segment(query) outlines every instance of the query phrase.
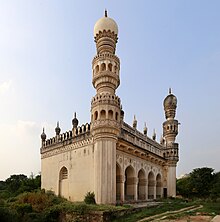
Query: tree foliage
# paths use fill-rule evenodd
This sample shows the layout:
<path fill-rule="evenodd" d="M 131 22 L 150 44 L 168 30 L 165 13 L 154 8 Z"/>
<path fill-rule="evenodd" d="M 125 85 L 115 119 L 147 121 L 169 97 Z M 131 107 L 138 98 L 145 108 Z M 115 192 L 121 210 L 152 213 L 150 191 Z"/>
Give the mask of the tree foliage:
<path fill-rule="evenodd" d="M 197 168 L 195 169 L 187 176 L 178 180 L 177 181 L 177 193 L 185 197 L 191 198 L 196 197 L 201 198 L 205 198 L 212 197 L 210 198 L 216 197 L 216 198 L 220 197 L 220 172 L 216 173 L 214 173 L 214 169 L 206 167 L 202 167 L 204 168 Z"/>
<path fill-rule="evenodd" d="M 25 192 L 29 192 L 35 190 L 40 189 L 41 183 L 41 177 L 42 176 L 38 175 L 35 177 L 34 178 L 33 174 L 28 178 L 27 176 L 23 174 L 18 174 L 20 175 L 12 175 L 7 179 L 4 181 L 0 181 L 0 198 L 1 198 L 5 199 L 9 197 L 16 196 L 21 193 Z"/>

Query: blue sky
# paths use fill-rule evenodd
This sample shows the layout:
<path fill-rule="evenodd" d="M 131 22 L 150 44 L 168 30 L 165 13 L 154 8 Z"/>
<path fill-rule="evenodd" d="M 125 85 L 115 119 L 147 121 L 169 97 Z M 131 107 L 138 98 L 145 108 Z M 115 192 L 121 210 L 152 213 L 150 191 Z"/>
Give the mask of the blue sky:
<path fill-rule="evenodd" d="M 92 76 L 91 62 L 96 52 L 93 36 L 93 28 L 95 23 L 104 13 L 104 9 L 108 8 L 108 15 L 116 21 L 119 27 L 119 39 L 116 52 L 121 61 L 121 84 L 116 92 L 121 99 L 125 113 L 125 121 L 131 125 L 134 113 L 138 121 L 138 128 L 141 132 L 146 121 L 150 137 L 155 129 L 158 141 L 162 132 L 162 124 L 165 119 L 163 108 L 163 100 L 168 93 L 168 88 L 172 87 L 173 92 L 178 98 L 177 118 L 181 123 L 177 140 L 180 145 L 180 159 L 177 169 L 177 176 L 190 172 L 193 168 L 207 166 L 220 171 L 219 157 L 220 153 L 218 136 L 220 132 L 220 104 L 219 100 L 220 90 L 219 84 L 220 58 L 220 1 L 189 0 L 169 1 L 160 0 L 120 1 L 112 0 L 107 1 L 41 0 L 1 0 L 0 5 L 0 133 L 0 179 L 4 179 L 15 173 L 23 173 L 28 175 L 40 172 L 40 134 L 44 125 L 48 138 L 53 136 L 56 123 L 59 119 L 62 132 L 71 129 L 71 122 L 74 111 L 76 110 L 80 124 L 90 122 L 90 101 L 95 92 L 91 82 Z"/>

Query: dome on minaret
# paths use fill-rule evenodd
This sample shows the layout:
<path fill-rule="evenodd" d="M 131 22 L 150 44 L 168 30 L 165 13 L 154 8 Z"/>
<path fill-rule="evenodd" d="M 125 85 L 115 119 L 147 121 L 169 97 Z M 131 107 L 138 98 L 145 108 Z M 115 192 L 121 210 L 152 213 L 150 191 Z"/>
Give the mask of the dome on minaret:
<path fill-rule="evenodd" d="M 163 102 L 164 108 L 164 109 L 168 109 L 171 108 L 175 109 L 177 106 L 177 100 L 176 96 L 171 93 L 171 87 L 169 90 L 169 94 L 164 100 L 164 104 Z"/>
<path fill-rule="evenodd" d="M 95 38 L 98 33 L 99 35 L 99 32 L 103 32 L 105 30 L 106 32 L 110 30 L 112 32 L 117 35 L 118 33 L 118 26 L 116 22 L 111 18 L 110 19 L 107 15 L 107 10 L 105 10 L 105 16 L 99 19 L 96 23 L 94 27 L 94 36 Z"/>

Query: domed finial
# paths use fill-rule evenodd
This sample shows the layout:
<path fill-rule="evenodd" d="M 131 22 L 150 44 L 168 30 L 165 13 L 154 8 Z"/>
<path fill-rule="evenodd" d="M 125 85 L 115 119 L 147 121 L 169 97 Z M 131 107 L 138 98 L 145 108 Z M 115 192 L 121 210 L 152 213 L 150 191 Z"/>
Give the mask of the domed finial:
<path fill-rule="evenodd" d="M 169 90 L 169 94 L 172 94 L 172 91 L 170 87 Z"/>
<path fill-rule="evenodd" d="M 109 17 L 107 15 L 107 9 L 105 9 L 105 17 Z"/>
<path fill-rule="evenodd" d="M 133 127 L 134 128 L 136 129 L 137 127 L 137 123 L 136 116 L 134 114 Z"/>
<path fill-rule="evenodd" d="M 76 117 L 76 111 L 74 114 L 74 119 L 72 121 L 73 128 L 77 128 L 78 124 L 78 119 Z"/>
<path fill-rule="evenodd" d="M 59 135 L 61 130 L 59 126 L 59 120 L 57 123 L 57 127 L 55 129 L 56 135 Z"/>
<path fill-rule="evenodd" d="M 164 145 L 164 139 L 163 135 L 161 135 L 160 142 L 161 145 Z"/>
<path fill-rule="evenodd" d="M 156 140 L 156 134 L 155 129 L 154 129 L 152 137 L 153 140 Z"/>
<path fill-rule="evenodd" d="M 147 129 L 146 122 L 145 122 L 143 131 L 144 135 L 147 135 Z"/>
<path fill-rule="evenodd" d="M 43 131 L 41 135 L 41 138 L 43 142 L 46 140 L 46 135 L 44 131 L 44 127 L 43 130 Z"/>

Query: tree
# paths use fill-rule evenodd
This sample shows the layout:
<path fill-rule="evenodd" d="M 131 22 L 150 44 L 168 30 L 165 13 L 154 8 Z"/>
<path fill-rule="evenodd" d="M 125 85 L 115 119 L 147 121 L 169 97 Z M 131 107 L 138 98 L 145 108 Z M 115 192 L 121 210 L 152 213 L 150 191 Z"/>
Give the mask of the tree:
<path fill-rule="evenodd" d="M 184 197 L 190 198 L 192 191 L 191 193 L 190 181 L 190 177 L 188 176 L 177 180 L 177 193 L 178 195 L 182 195 Z"/>
<path fill-rule="evenodd" d="M 216 173 L 215 172 L 213 182 L 211 190 L 211 197 L 212 199 L 216 199 L 220 197 L 220 172 Z"/>
<path fill-rule="evenodd" d="M 202 167 L 204 168 L 197 168 L 193 170 L 190 174 L 189 185 L 191 189 L 193 196 L 200 197 L 208 197 L 210 194 L 214 177 L 213 170 L 214 172 L 214 169 L 206 167 Z"/>
<path fill-rule="evenodd" d="M 19 175 L 11 175 L 10 178 L 8 178 L 5 182 L 8 189 L 11 193 L 18 193 L 18 191 L 23 185 L 25 180 L 26 182 L 28 179 L 26 175 L 21 174 Z"/>
<path fill-rule="evenodd" d="M 213 173 L 214 169 L 206 167 L 202 167 L 204 168 L 197 168 L 192 171 L 188 176 L 177 180 L 177 194 L 179 194 L 185 197 L 191 198 L 196 197 L 210 197 L 210 195 L 215 196 L 220 196 L 220 172 L 215 174 Z"/>
<path fill-rule="evenodd" d="M 21 193 L 26 192 L 31 192 L 31 191 L 39 189 L 41 185 L 41 176 L 39 175 L 38 174 L 35 178 L 33 174 L 32 174 L 29 179 L 26 175 L 21 174 L 19 175 L 13 175 L 8 178 L 4 183 L 0 183 L 0 189 L 2 186 L 2 189 L 11 193 L 11 195 L 15 196 Z"/>

